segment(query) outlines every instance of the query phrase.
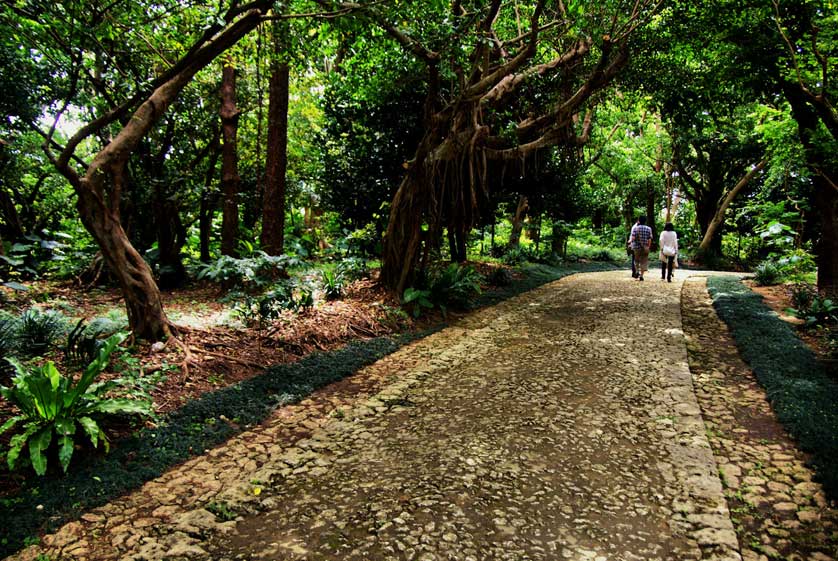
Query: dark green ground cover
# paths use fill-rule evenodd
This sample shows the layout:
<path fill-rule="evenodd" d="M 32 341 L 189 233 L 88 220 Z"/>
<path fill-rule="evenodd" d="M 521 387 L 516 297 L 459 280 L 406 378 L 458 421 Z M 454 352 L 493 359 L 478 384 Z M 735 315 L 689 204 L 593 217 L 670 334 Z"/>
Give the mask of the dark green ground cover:
<path fill-rule="evenodd" d="M 21 549 L 27 540 L 43 532 L 48 533 L 93 508 L 107 503 L 157 477 L 173 466 L 216 446 L 249 427 L 263 421 L 279 406 L 300 401 L 317 389 L 345 377 L 391 353 L 409 342 L 445 327 L 441 324 L 423 332 L 355 341 L 340 349 L 329 352 L 316 352 L 293 364 L 278 365 L 251 379 L 204 395 L 163 418 L 156 428 L 142 430 L 114 445 L 110 454 L 89 455 L 75 459 L 68 474 L 49 473 L 44 478 L 30 478 L 18 494 L 0 499 L 0 520 L 16 522 L 4 525 L 0 540 L 0 558 Z M 579 272 L 614 269 L 616 265 L 605 263 L 574 263 L 555 267 L 544 265 L 522 265 L 523 277 L 506 286 L 484 292 L 475 303 L 475 307 L 488 306 L 568 275 Z"/>
<path fill-rule="evenodd" d="M 740 352 L 765 390 L 778 419 L 795 439 L 803 450 L 811 454 L 811 463 L 830 498 L 838 501 L 838 383 L 827 375 L 811 351 L 796 335 L 793 329 L 766 305 L 760 297 L 734 277 L 710 277 L 708 287 L 718 314 L 729 326 Z"/>

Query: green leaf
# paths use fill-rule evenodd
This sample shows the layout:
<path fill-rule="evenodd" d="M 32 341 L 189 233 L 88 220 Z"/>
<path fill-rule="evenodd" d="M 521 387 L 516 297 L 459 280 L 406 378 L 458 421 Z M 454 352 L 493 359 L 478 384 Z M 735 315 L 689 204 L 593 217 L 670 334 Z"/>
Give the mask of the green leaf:
<path fill-rule="evenodd" d="M 151 402 L 146 400 L 135 400 L 123 398 L 116 398 L 112 399 L 104 400 L 91 404 L 89 408 L 90 412 L 104 413 L 115 414 L 113 413 L 126 414 L 150 415 L 151 411 Z"/>
<path fill-rule="evenodd" d="M 103 434 L 99 426 L 96 421 L 89 417 L 79 417 L 78 422 L 89 437 L 94 448 L 98 447 L 98 442 L 99 436 Z"/>
<path fill-rule="evenodd" d="M 82 393 L 85 393 L 95 379 L 108 365 L 110 356 L 116 346 L 127 338 L 127 334 L 123 333 L 116 333 L 106 339 L 96 358 L 88 365 L 75 387 L 64 399 L 65 407 L 71 407 Z"/>
<path fill-rule="evenodd" d="M 58 438 L 59 449 L 58 454 L 60 463 L 65 474 L 66 473 L 72 456 L 74 451 L 74 440 L 72 436 L 63 435 Z"/>
<path fill-rule="evenodd" d="M 47 425 L 31 438 L 28 444 L 32 466 L 36 473 L 40 476 L 46 474 L 47 464 L 46 450 L 51 442 L 53 434 L 53 425 Z"/>
<path fill-rule="evenodd" d="M 11 438 L 9 451 L 7 455 L 7 463 L 10 470 L 14 469 L 17 460 L 23 447 L 31 435 L 37 431 L 42 426 L 37 423 L 33 423 L 28 426 L 24 432 L 16 435 Z"/>
<path fill-rule="evenodd" d="M 18 423 L 18 422 L 27 418 L 23 415 L 18 415 L 7 420 L 0 428 L 0 435 L 1 435 Z"/>
<path fill-rule="evenodd" d="M 55 421 L 55 430 L 57 434 L 64 436 L 69 436 L 73 435 L 76 431 L 76 424 L 72 419 L 62 418 Z"/>

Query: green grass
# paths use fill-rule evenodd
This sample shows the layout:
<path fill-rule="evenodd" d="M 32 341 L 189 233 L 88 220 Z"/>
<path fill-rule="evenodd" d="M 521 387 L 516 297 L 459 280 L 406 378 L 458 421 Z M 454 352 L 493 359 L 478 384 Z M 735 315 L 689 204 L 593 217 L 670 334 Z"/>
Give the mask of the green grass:
<path fill-rule="evenodd" d="M 797 337 L 792 328 L 763 303 L 762 299 L 734 277 L 710 277 L 708 287 L 718 314 L 729 326 L 742 356 L 750 366 L 766 392 L 778 419 L 798 442 L 801 449 L 811 454 L 811 464 L 829 497 L 834 500 L 838 499 L 838 383 L 830 378 L 820 366 L 811 351 Z"/>

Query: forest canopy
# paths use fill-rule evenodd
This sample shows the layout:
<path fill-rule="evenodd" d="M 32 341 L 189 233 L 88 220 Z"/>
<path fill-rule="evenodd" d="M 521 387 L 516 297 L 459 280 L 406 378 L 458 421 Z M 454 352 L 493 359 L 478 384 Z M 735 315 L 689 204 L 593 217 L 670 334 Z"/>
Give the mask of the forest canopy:
<path fill-rule="evenodd" d="M 407 0 L 344 2 L 309 0 L 234 2 L 48 2 L 21 0 L 0 6 L 0 109 L 0 228 L 3 281 L 12 287 L 43 274 L 119 285 L 134 336 L 156 340 L 178 334 L 161 305 L 160 290 L 182 285 L 209 263 L 255 255 L 321 258 L 354 252 L 380 261 L 380 282 L 399 295 L 420 284 L 435 262 L 465 262 L 489 245 L 498 254 L 532 246 L 546 258 L 566 258 L 568 239 L 582 228 L 612 249 L 620 248 L 636 215 L 645 214 L 657 232 L 665 222 L 675 222 L 689 257 L 699 264 L 749 267 L 768 259 L 789 267 L 817 268 L 818 289 L 835 295 L 838 275 L 838 115 L 832 64 L 838 52 L 838 5 L 828 0 L 757 0 L 746 5 L 730 0 L 535 0 Z M 509 229 L 498 249 L 494 233 L 501 225 Z"/>

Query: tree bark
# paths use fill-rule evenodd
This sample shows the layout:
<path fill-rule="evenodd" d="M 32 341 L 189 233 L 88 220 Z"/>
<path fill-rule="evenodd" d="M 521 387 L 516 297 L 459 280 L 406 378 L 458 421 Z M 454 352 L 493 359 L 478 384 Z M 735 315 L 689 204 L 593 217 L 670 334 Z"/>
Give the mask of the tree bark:
<path fill-rule="evenodd" d="M 240 112 L 236 106 L 236 72 L 231 60 L 227 59 L 223 65 L 222 76 L 220 115 L 223 133 L 221 189 L 222 195 L 222 227 L 221 254 L 229 256 L 237 256 L 237 243 L 239 235 L 239 216 L 238 201 L 240 185 L 240 179 L 238 171 L 237 135 Z"/>
<path fill-rule="evenodd" d="M 702 240 L 697 251 L 698 255 L 703 255 L 710 251 L 714 236 L 724 221 L 726 211 L 732 202 L 737 196 L 767 164 L 767 160 L 763 160 L 758 163 L 742 177 L 725 197 L 707 227 Z"/>
<path fill-rule="evenodd" d="M 822 118 L 819 111 L 810 104 L 808 99 L 796 84 L 781 81 L 782 90 L 792 109 L 792 115 L 796 122 L 808 165 L 812 169 L 814 190 L 812 202 L 820 221 L 820 236 L 815 245 L 816 261 L 818 269 L 817 284 L 820 292 L 838 299 L 838 166 L 830 166 L 830 156 L 825 153 L 824 147 L 815 137 Z M 833 132 L 833 140 L 838 141 L 838 137 Z"/>
<path fill-rule="evenodd" d="M 274 28 L 275 53 L 271 68 L 269 92 L 268 127 L 265 184 L 262 215 L 262 228 L 260 241 L 262 250 L 271 255 L 279 255 L 283 254 L 284 237 L 287 158 L 289 85 L 289 63 L 277 59 L 285 54 L 278 23 Z"/>
<path fill-rule="evenodd" d="M 815 191 L 815 200 L 819 213 L 821 228 L 821 235 L 816 245 L 816 260 L 818 267 L 818 273 L 817 282 L 819 290 L 824 294 L 834 299 L 838 299 L 838 186 L 838 174 L 831 176 L 818 176 L 814 177 Z"/>
<path fill-rule="evenodd" d="M 527 197 L 520 194 L 515 212 L 512 218 L 512 228 L 508 245 L 508 249 L 513 249 L 519 247 L 521 234 L 523 229 L 523 224 L 527 211 L 529 207 Z"/>
<path fill-rule="evenodd" d="M 86 179 L 82 179 L 82 189 L 77 190 L 78 198 L 77 206 L 82 222 L 100 246 L 102 254 L 110 272 L 117 280 L 124 296 L 129 324 L 135 337 L 158 340 L 169 336 L 173 333 L 170 324 L 164 312 L 159 290 L 148 265 L 130 242 L 121 225 L 118 212 L 105 203 L 103 199 L 94 196 L 94 191 L 85 187 Z"/>

